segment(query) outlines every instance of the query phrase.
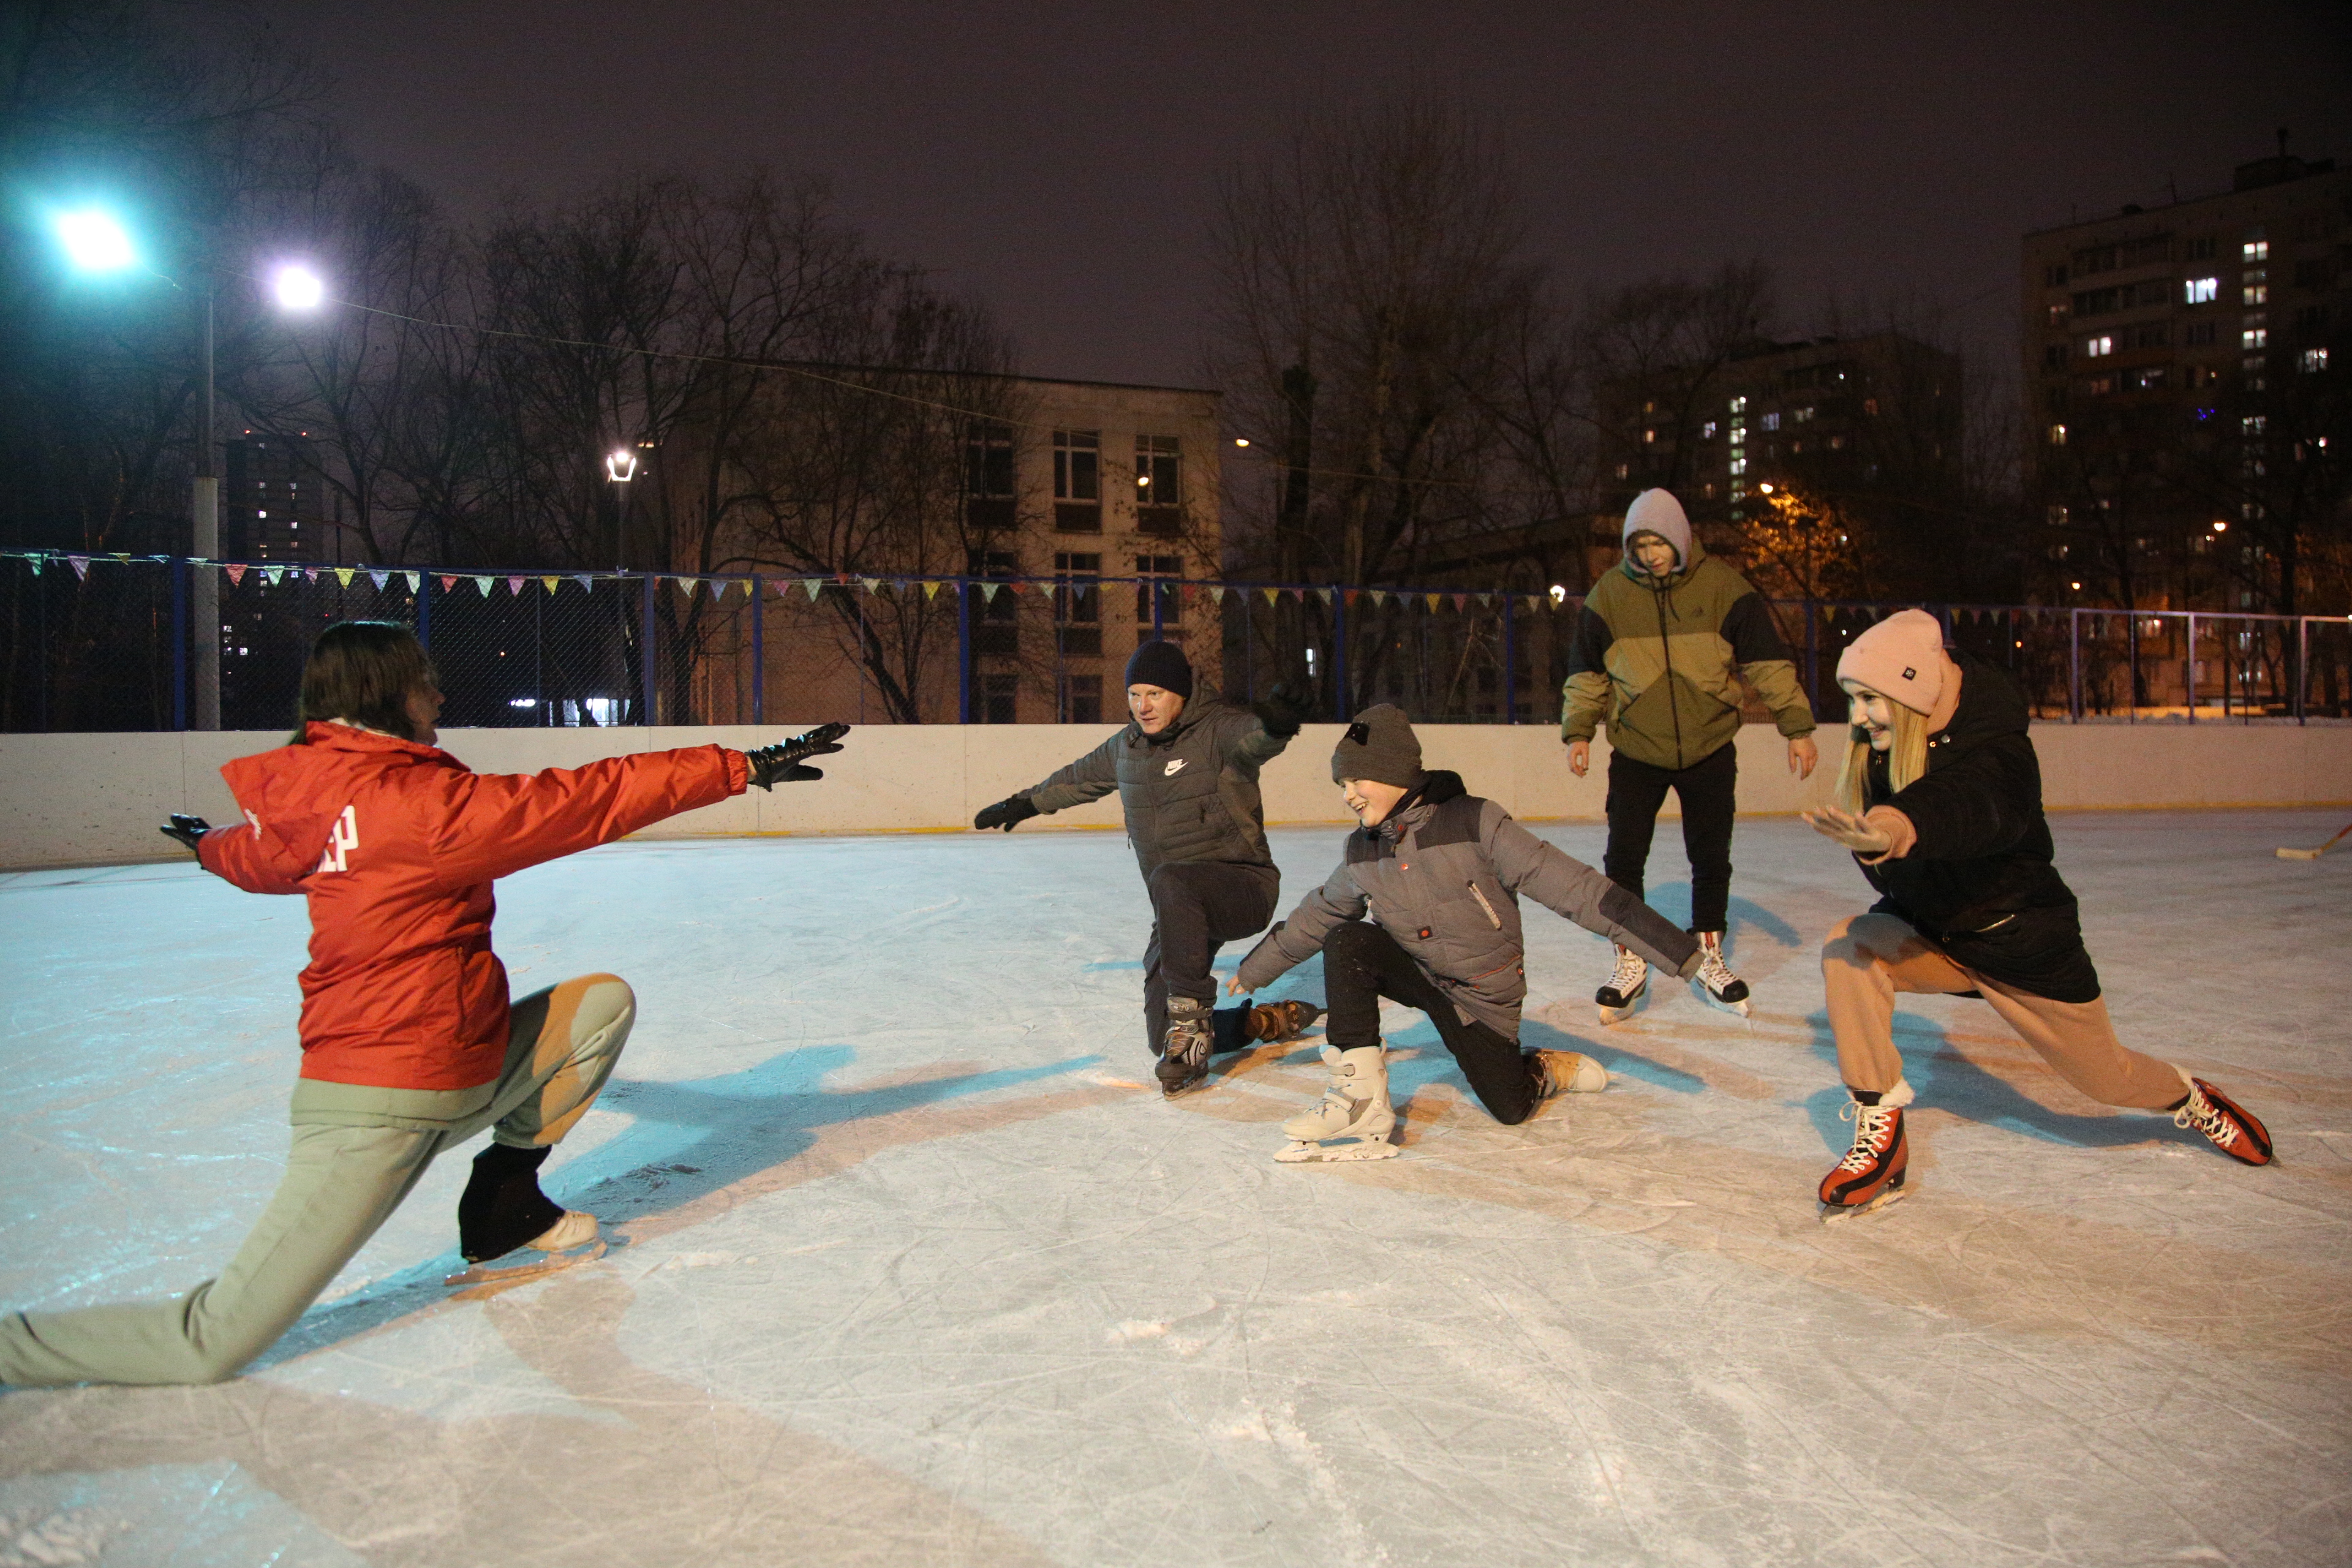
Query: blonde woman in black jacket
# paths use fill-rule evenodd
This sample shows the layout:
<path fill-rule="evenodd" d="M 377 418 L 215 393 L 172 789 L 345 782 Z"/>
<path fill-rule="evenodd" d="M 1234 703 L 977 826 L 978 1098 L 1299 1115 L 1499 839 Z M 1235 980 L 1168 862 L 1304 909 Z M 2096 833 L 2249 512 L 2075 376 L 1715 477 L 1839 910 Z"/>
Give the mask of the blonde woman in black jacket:
<path fill-rule="evenodd" d="M 1842 656 L 1837 675 L 1851 701 L 1852 735 L 1834 806 L 1804 815 L 1808 824 L 1852 851 L 1881 900 L 1868 911 L 1832 927 L 1822 952 L 1827 1007 L 1855 1131 L 1852 1149 L 1819 1187 L 1826 1213 L 1876 1205 L 1900 1195 L 1908 1160 L 1901 1109 L 1914 1100 L 1891 1031 L 1897 992 L 1979 995 L 2075 1089 L 2104 1104 L 2168 1112 L 2235 1159 L 2260 1166 L 2273 1158 L 2263 1124 L 2212 1086 L 2117 1040 L 2081 931 L 2075 897 L 2055 869 L 2025 702 L 1994 666 L 1945 652 L 1940 624 L 1924 611 L 1906 610 L 1869 628 Z"/>

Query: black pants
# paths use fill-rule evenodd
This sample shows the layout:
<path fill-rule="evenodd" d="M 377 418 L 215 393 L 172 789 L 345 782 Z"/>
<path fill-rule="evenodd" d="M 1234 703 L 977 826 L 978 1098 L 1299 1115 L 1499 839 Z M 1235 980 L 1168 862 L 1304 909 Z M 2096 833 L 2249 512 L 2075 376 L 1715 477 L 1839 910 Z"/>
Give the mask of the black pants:
<path fill-rule="evenodd" d="M 1350 921 L 1335 927 L 1323 947 L 1328 1005 L 1327 1043 L 1343 1050 L 1381 1045 L 1378 1007 L 1381 995 L 1426 1012 L 1482 1104 L 1502 1123 L 1524 1122 L 1538 1103 L 1530 1067 L 1517 1044 L 1480 1021 L 1466 1021 L 1389 932 L 1368 921 Z"/>
<path fill-rule="evenodd" d="M 1279 893 L 1279 874 L 1274 868 L 1212 862 L 1163 864 L 1154 870 L 1148 883 L 1155 921 L 1144 957 L 1146 1023 L 1150 1047 L 1156 1056 L 1164 1043 L 1170 994 L 1213 1002 L 1216 988 L 1210 966 L 1222 944 L 1260 932 L 1271 920 Z M 1219 1050 L 1239 1049 L 1245 1008 L 1234 1008 L 1217 1015 L 1213 1047 Z"/>
<path fill-rule="evenodd" d="M 1609 765 L 1606 804 L 1608 836 L 1603 869 L 1612 881 L 1639 898 L 1644 891 L 1644 872 L 1659 810 L 1670 787 L 1681 800 L 1683 837 L 1692 873 L 1691 931 L 1717 932 L 1726 931 L 1731 866 L 1729 852 L 1734 823 L 1737 767 L 1736 745 L 1727 743 L 1701 762 L 1681 771 L 1656 767 L 1612 751 Z"/>

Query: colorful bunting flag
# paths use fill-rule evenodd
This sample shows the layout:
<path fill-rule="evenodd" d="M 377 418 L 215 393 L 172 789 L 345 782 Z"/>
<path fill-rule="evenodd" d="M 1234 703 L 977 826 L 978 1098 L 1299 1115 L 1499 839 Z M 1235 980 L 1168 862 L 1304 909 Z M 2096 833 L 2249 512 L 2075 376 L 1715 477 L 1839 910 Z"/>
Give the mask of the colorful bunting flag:
<path fill-rule="evenodd" d="M 1220 605 L 1226 590 L 1222 584 L 1213 584 L 1208 586 L 1208 591 L 1212 596 L 1213 604 Z"/>
<path fill-rule="evenodd" d="M 78 580 L 86 581 L 90 557 L 79 555 L 69 555 L 66 558 L 77 575 Z"/>
<path fill-rule="evenodd" d="M 287 569 L 283 566 L 264 565 L 261 570 L 266 582 L 270 585 L 277 585 L 281 583 Z"/>
<path fill-rule="evenodd" d="M 407 572 L 403 574 L 412 594 L 421 593 L 422 575 L 419 572 Z"/>
<path fill-rule="evenodd" d="M 811 578 L 804 581 L 803 584 L 810 600 L 814 602 L 817 600 L 824 585 L 822 579 Z"/>
<path fill-rule="evenodd" d="M 924 579 L 922 584 L 926 599 L 929 600 L 934 597 L 941 584 L 938 580 L 930 579 Z"/>
<path fill-rule="evenodd" d="M 1267 587 L 1261 590 L 1269 605 L 1278 605 L 1278 590 L 1272 587 Z"/>
<path fill-rule="evenodd" d="M 583 591 L 593 594 L 593 578 L 591 574 L 583 574 L 575 575 L 574 580 L 583 587 Z"/>
<path fill-rule="evenodd" d="M 1368 590 L 1375 607 L 1383 607 L 1391 595 L 1386 590 L 1375 588 Z"/>
<path fill-rule="evenodd" d="M 335 574 L 341 585 L 347 588 L 351 585 L 352 578 L 355 574 L 355 569 L 351 567 L 339 567 L 335 569 Z"/>
<path fill-rule="evenodd" d="M 1423 595 L 1427 609 L 1433 614 L 1439 606 L 1442 596 L 1434 593 L 1428 593 Z"/>
<path fill-rule="evenodd" d="M 683 596 L 691 600 L 698 585 L 695 579 L 683 576 L 676 576 L 671 579 L 674 585 Z"/>
<path fill-rule="evenodd" d="M 454 591 L 454 586 L 458 578 L 456 574 L 444 574 L 439 577 L 439 581 L 445 594 Z"/>
<path fill-rule="evenodd" d="M 1318 587 L 1311 590 L 1314 595 L 1327 605 L 1331 604 L 1333 597 L 1332 590 L 1328 587 Z"/>
<path fill-rule="evenodd" d="M 494 579 L 488 575 L 475 575 L 472 580 L 481 597 L 486 598 L 490 595 Z"/>
<path fill-rule="evenodd" d="M 992 580 L 984 580 L 980 584 L 984 603 L 992 603 L 1003 585 L 1001 583 Z"/>
<path fill-rule="evenodd" d="M 391 573 L 382 570 L 369 569 L 368 574 L 374 587 L 381 592 L 385 586 Z"/>
<path fill-rule="evenodd" d="M 546 593 L 551 596 L 556 594 L 560 580 L 559 576 L 551 574 L 542 576 L 541 580 Z"/>
<path fill-rule="evenodd" d="M 872 577 L 861 577 L 859 581 L 865 592 L 870 595 L 878 592 L 881 586 L 881 583 L 879 579 Z"/>
<path fill-rule="evenodd" d="M 1454 593 L 1452 597 L 1457 612 L 1466 611 L 1469 595 L 1465 593 Z"/>

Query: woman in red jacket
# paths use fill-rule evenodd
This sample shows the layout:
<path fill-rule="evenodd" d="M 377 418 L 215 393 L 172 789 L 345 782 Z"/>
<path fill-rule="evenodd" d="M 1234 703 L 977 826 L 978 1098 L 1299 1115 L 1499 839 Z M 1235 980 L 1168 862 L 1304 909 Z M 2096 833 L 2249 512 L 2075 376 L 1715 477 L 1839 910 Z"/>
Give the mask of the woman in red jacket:
<path fill-rule="evenodd" d="M 434 744 L 441 697 L 425 650 L 403 626 L 352 621 L 322 633 L 302 674 L 299 728 L 291 743 L 223 768 L 246 823 L 220 829 L 182 816 L 163 831 L 193 847 L 205 868 L 249 891 L 305 895 L 313 926 L 309 963 L 300 975 L 302 1068 L 292 1100 L 293 1141 L 285 1178 L 261 1220 L 222 1275 L 172 1300 L 0 1316 L 0 1384 L 201 1384 L 229 1378 L 278 1338 L 395 1209 L 436 1155 L 486 1128 L 492 1131 L 457 1207 L 461 1251 L 473 1263 L 527 1247 L 551 1255 L 588 1248 L 598 1237 L 594 1217 L 562 1210 L 540 1191 L 535 1171 L 593 1101 L 612 1070 L 635 1019 L 631 989 L 612 974 L 583 975 L 509 1004 L 506 973 L 490 947 L 494 879 L 740 794 L 748 786 L 821 777 L 803 759 L 840 750 L 838 724 L 748 754 L 712 745 L 621 757 L 529 776 L 477 774 Z"/>

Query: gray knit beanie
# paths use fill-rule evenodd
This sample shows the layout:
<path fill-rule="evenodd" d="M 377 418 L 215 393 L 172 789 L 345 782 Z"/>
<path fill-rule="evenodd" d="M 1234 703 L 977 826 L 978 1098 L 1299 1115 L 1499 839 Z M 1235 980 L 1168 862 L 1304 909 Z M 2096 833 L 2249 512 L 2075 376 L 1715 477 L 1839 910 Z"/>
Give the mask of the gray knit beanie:
<path fill-rule="evenodd" d="M 1420 743 L 1404 711 L 1391 704 L 1380 704 L 1361 711 L 1348 728 L 1332 754 L 1332 777 L 1336 784 L 1349 779 L 1371 780 L 1412 790 L 1425 781 Z"/>

